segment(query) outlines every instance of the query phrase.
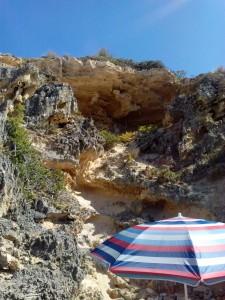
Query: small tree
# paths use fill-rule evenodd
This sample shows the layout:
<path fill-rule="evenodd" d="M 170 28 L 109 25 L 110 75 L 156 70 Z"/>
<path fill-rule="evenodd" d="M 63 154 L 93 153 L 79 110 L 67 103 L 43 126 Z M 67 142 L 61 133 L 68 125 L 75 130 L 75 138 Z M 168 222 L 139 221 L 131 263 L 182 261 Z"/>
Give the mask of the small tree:
<path fill-rule="evenodd" d="M 102 48 L 98 51 L 97 56 L 105 57 L 109 58 L 107 57 L 111 57 L 111 55 L 107 49 L 106 48 Z"/>

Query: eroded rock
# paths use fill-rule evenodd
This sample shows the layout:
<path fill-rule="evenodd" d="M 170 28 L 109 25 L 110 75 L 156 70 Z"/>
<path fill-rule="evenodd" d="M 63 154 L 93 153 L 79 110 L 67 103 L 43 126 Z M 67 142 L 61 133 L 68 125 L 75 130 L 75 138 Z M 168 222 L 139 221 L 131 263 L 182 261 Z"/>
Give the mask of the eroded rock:
<path fill-rule="evenodd" d="M 63 124 L 67 124 L 72 115 L 77 111 L 77 103 L 74 97 L 72 89 L 68 85 L 59 83 L 49 83 L 39 88 L 30 99 L 26 101 L 26 115 L 27 121 L 30 126 L 32 124 L 36 126 L 43 124 L 46 125 L 56 124 L 59 125 Z"/>
<path fill-rule="evenodd" d="M 177 83 L 174 74 L 163 67 L 157 67 L 157 64 L 152 64 L 152 68 L 146 70 L 143 63 L 141 70 L 136 69 L 125 64 L 121 66 L 110 61 L 102 61 L 91 57 L 86 59 L 80 60 L 76 58 L 64 56 L 60 57 L 44 57 L 40 59 L 31 60 L 33 64 L 37 65 L 43 72 L 48 73 L 60 78 L 61 81 L 69 83 L 77 97 L 79 109 L 85 117 L 92 117 L 98 126 L 104 126 L 112 128 L 134 128 L 145 123 L 161 123 L 164 116 L 166 107 L 172 100 L 177 93 Z"/>

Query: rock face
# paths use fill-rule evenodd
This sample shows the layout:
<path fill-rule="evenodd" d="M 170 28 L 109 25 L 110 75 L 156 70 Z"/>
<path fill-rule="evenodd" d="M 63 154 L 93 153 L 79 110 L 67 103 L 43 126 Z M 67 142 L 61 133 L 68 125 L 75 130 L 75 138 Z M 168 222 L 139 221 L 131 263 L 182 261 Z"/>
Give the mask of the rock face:
<path fill-rule="evenodd" d="M 148 201 L 162 201 L 168 204 L 168 214 L 169 208 L 175 205 L 185 211 L 190 209 L 194 205 L 207 208 L 206 217 L 210 212 L 218 218 L 224 220 L 222 208 L 224 196 L 225 159 L 224 155 L 225 143 L 224 111 L 225 105 L 224 89 L 225 85 L 225 74 L 220 72 L 200 76 L 185 84 L 180 94 L 169 107 L 164 122 L 165 126 L 155 130 L 138 133 L 134 141 L 127 147 L 114 148 L 107 153 L 88 164 L 86 169 L 81 171 L 80 184 L 106 190 L 110 189 L 121 193 L 130 194 L 137 199 Z M 172 210 L 172 214 L 177 212 Z"/>
<path fill-rule="evenodd" d="M 112 128 L 118 127 L 124 129 L 133 128 L 146 123 L 160 123 L 164 115 L 166 106 L 170 103 L 176 94 L 177 90 L 177 85 L 175 76 L 165 68 L 153 68 L 149 70 L 138 71 L 127 66 L 122 67 L 109 61 L 99 61 L 94 59 L 80 60 L 68 57 L 55 57 L 51 58 L 44 58 L 33 61 L 42 71 L 61 77 L 61 80 L 70 84 L 74 91 L 78 100 L 79 109 L 85 117 L 92 117 L 99 126 L 104 126 Z"/>
<path fill-rule="evenodd" d="M 225 111 L 224 112 L 225 104 L 225 74 L 219 72 L 200 76 L 192 80 L 184 87 L 181 95 L 177 97 L 169 108 L 165 123 L 169 126 L 151 133 L 141 135 L 137 138 L 136 145 L 140 152 L 140 157 L 145 157 L 149 163 L 159 167 L 163 164 L 176 173 L 179 173 L 182 181 L 187 183 L 191 188 L 199 194 L 199 199 L 203 206 L 208 206 L 210 211 L 216 213 L 216 216 L 224 220 L 221 211 L 218 207 L 222 207 L 223 197 L 224 191 L 222 187 L 225 174 L 225 158 L 224 154 L 225 144 L 225 125 L 224 121 Z M 217 189 L 219 184 L 222 189 Z M 218 203 L 213 208 L 212 204 Z"/>
<path fill-rule="evenodd" d="M 77 248 L 76 242 L 70 231 L 66 231 L 62 228 L 51 230 L 44 229 L 39 225 L 35 225 L 34 221 L 24 218 L 23 222 L 29 222 L 24 230 L 21 223 L 17 228 L 20 239 L 20 244 L 16 239 L 11 241 L 12 238 L 10 234 L 5 233 L 5 244 L 9 247 L 4 246 L 4 252 L 1 245 L 0 258 L 1 269 L 8 272 L 8 276 L 10 276 L 10 280 L 5 276 L 0 276 L 1 288 L 1 294 L 0 299 L 24 299 L 24 295 L 38 299 L 69 299 L 78 292 L 78 284 L 82 278 L 82 273 L 79 267 L 80 263 L 79 251 Z M 0 228 L 6 222 L 0 221 Z M 7 245 L 10 243 L 11 248 Z M 18 224 L 17 219 L 15 224 Z"/>
<path fill-rule="evenodd" d="M 84 117 L 78 117 L 74 122 L 66 126 L 62 133 L 58 135 L 53 139 L 52 144 L 48 146 L 50 150 L 55 151 L 58 156 L 65 160 L 70 160 L 76 161 L 80 156 L 82 152 L 90 150 L 90 149 L 97 152 L 103 150 L 102 145 L 103 141 L 96 128 L 94 124 L 92 119 L 82 118 Z"/>
<path fill-rule="evenodd" d="M 70 299 L 70 296 L 75 294 L 82 275 L 79 265 L 80 255 L 77 246 L 75 238 L 69 225 L 59 225 L 52 229 L 45 228 L 40 224 L 36 223 L 36 216 L 38 212 L 31 207 L 24 200 L 15 177 L 13 169 L 5 156 L 0 158 L 5 160 L 1 167 L 1 181 L 5 183 L 2 187 L 0 229 L 1 238 L 0 242 L 0 274 L 1 292 L 0 299 L 24 299 L 24 295 L 29 295 L 38 299 Z M 45 219 L 47 212 L 42 211 L 42 218 Z M 5 275 L 1 272 L 7 272 Z"/>
<path fill-rule="evenodd" d="M 224 220 L 225 163 L 225 75 L 222 71 L 201 75 L 195 78 L 182 80 L 161 66 L 147 69 L 104 61 L 92 58 L 80 59 L 69 57 L 50 56 L 37 59 L 18 59 L 14 57 L 0 55 L 0 256 L 0 299 L 6 300 L 21 299 L 77 300 L 116 299 L 156 299 L 153 282 L 128 281 L 108 273 L 88 256 L 89 249 L 117 231 L 135 224 L 175 216 L 180 210 L 186 216 Z M 31 191 L 35 196 L 31 202 L 25 193 L 20 178 L 23 172 L 15 164 L 12 153 L 16 156 L 19 148 L 7 148 L 9 130 L 6 125 L 15 114 L 18 104 L 25 107 L 24 118 L 19 125 L 19 129 L 25 130 L 32 144 L 32 150 L 39 155 L 41 163 L 50 169 L 63 171 L 64 189 L 54 194 L 51 183 L 47 191 Z M 106 131 L 109 137 L 115 135 L 115 145 L 103 148 L 106 142 L 98 130 L 104 127 L 114 129 L 111 133 Z M 22 162 L 29 160 L 26 151 L 22 147 Z M 132 130 L 123 140 L 118 132 Z M 193 295 L 200 294 L 196 289 Z"/>
<path fill-rule="evenodd" d="M 176 88 L 173 75 L 166 70 L 162 69 L 156 69 L 146 72 L 121 72 L 114 70 L 110 72 L 100 68 L 93 68 L 74 78 L 65 78 L 76 91 L 77 96 L 79 100 L 79 107 L 82 113 L 86 116 L 91 116 L 100 124 L 109 124 L 112 129 L 116 124 L 127 128 L 136 126 L 147 123 L 160 123 L 164 115 L 166 105 L 171 102 L 176 93 Z"/>
<path fill-rule="evenodd" d="M 1 196 L 0 209 L 1 213 L 0 222 L 0 232 L 1 236 L 0 245 L 0 278 L 1 292 L 0 299 L 24 299 L 24 295 L 39 299 L 69 299 L 78 292 L 78 285 L 82 277 L 82 272 L 80 268 L 80 253 L 77 247 L 76 239 L 73 233 L 74 229 L 71 220 L 68 224 L 68 219 L 64 213 L 63 219 L 62 216 L 57 226 L 57 219 L 52 217 L 48 210 L 52 210 L 50 205 L 46 211 L 42 210 L 40 218 L 40 212 L 31 207 L 24 199 L 15 176 L 15 172 L 7 157 L 0 155 L 0 160 L 2 163 L 0 167 L 1 179 Z M 52 225 L 50 229 L 36 222 L 41 219 L 44 220 L 49 220 Z M 55 215 L 60 212 L 56 210 Z M 63 200 L 58 199 L 59 203 Z"/>
<path fill-rule="evenodd" d="M 69 86 L 65 84 L 55 83 L 50 83 L 40 87 L 34 94 L 31 98 L 26 101 L 26 110 L 27 122 L 36 126 L 40 125 L 44 123 L 44 125 L 49 124 L 49 125 L 54 124 L 63 125 L 68 123 L 70 118 L 74 113 L 78 111 L 76 99 L 74 98 L 72 90 Z"/>
<path fill-rule="evenodd" d="M 9 54 L 2 54 L 1 52 L 0 57 L 0 67 L 7 66 L 7 67 L 11 66 L 12 67 L 16 67 L 22 64 L 22 59 L 11 55 Z"/>
<path fill-rule="evenodd" d="M 0 95 L 0 99 L 2 102 L 10 100 L 14 101 L 21 102 L 27 99 L 32 96 L 35 90 L 43 84 L 49 80 L 53 80 L 53 78 L 40 72 L 38 68 L 34 65 L 29 63 L 16 67 L 8 66 L 0 67 L 0 88 L 1 92 Z M 0 59 L 1 62 L 1 56 Z"/>
<path fill-rule="evenodd" d="M 70 299 L 78 293 L 78 287 L 83 275 L 81 268 L 81 255 L 77 245 L 76 237 L 74 233 L 79 227 L 77 220 L 79 213 L 79 207 L 71 195 L 67 196 L 59 194 L 57 199 L 54 199 L 56 204 L 63 203 L 63 207 L 59 208 L 54 207 L 52 199 L 47 196 L 43 199 L 36 199 L 36 203 L 30 203 L 23 192 L 21 183 L 18 179 L 18 171 L 12 163 L 8 154 L 4 149 L 7 138 L 6 124 L 8 112 L 13 111 L 15 105 L 19 102 L 25 101 L 27 97 L 23 92 L 29 90 L 29 96 L 46 79 L 45 75 L 41 75 L 36 67 L 29 66 L 21 69 L 15 67 L 14 72 L 4 74 L 13 74 L 11 78 L 6 78 L 0 83 L 5 86 L 1 96 L 0 119 L 1 123 L 0 138 L 2 146 L 0 154 L 0 248 L 0 280 L 1 290 L 0 299 L 4 300 L 17 299 L 25 299 L 26 296 L 32 299 Z M 67 110 L 67 115 L 72 115 L 74 108 L 75 101 L 71 89 L 67 86 L 58 84 L 53 86 L 53 91 L 56 91 L 55 98 L 59 103 L 63 97 Z M 38 110 L 38 120 L 45 120 L 45 111 Z M 47 109 L 48 99 L 48 93 L 44 102 Z M 56 115 L 58 111 L 52 109 L 51 113 Z M 64 208 L 70 206 L 69 212 Z M 21 83 L 17 90 L 18 85 L 18 81 Z M 36 74 L 32 79 L 32 74 Z"/>

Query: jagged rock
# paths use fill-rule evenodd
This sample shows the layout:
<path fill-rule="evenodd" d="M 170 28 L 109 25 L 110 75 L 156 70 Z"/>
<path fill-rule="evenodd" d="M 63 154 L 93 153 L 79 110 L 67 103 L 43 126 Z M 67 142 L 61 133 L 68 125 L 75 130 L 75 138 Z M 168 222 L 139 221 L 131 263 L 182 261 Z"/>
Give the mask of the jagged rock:
<path fill-rule="evenodd" d="M 94 124 L 92 119 L 89 119 L 80 117 L 76 119 L 73 123 L 68 125 L 62 133 L 55 138 L 53 142 L 50 146 L 51 150 L 55 150 L 56 152 L 61 158 L 75 160 L 73 159 L 79 158 L 80 154 L 84 151 L 91 150 L 98 152 L 103 149 L 102 144 L 103 144 L 103 140 L 99 134 Z"/>
<path fill-rule="evenodd" d="M 21 268 L 20 265 L 19 260 L 14 256 L 16 252 L 16 251 L 14 248 L 14 244 L 13 242 L 9 240 L 4 238 L 0 238 L 0 270 L 8 270 L 14 272 L 20 269 Z"/>
<path fill-rule="evenodd" d="M 74 299 L 77 300 L 82 300 L 86 299 L 93 300 L 105 300 L 105 299 L 102 294 L 101 291 L 96 290 L 93 288 L 89 288 L 84 290 Z"/>
<path fill-rule="evenodd" d="M 37 126 L 43 124 L 64 124 L 68 123 L 70 118 L 78 110 L 77 105 L 76 99 L 74 97 L 72 89 L 68 85 L 59 83 L 51 83 L 44 85 L 37 90 L 31 98 L 26 101 L 26 119 L 29 125 L 33 125 Z"/>
<path fill-rule="evenodd" d="M 15 197 L 19 198 L 18 199 L 18 201 L 21 197 L 20 192 L 20 188 L 18 187 L 16 179 L 14 173 L 15 171 L 11 163 L 6 155 L 4 155 L 0 154 L 0 217 L 6 215 L 9 208 L 11 204 L 15 201 Z"/>
<path fill-rule="evenodd" d="M 0 66 L 0 80 L 8 79 L 11 78 L 15 77 L 15 76 L 17 69 L 14 67 L 4 66 Z"/>
<path fill-rule="evenodd" d="M 35 210 L 41 213 L 46 214 L 47 214 L 49 210 L 49 206 L 46 200 L 44 199 L 38 199 L 35 204 Z"/>
<path fill-rule="evenodd" d="M 8 113 L 9 113 L 12 106 L 12 102 L 9 100 L 7 101 L 5 101 L 0 104 L 0 143 L 4 144 L 5 143 L 7 139 L 6 126 L 6 121 Z M 0 96 L 1 98 L 1 94 L 0 92 Z"/>
<path fill-rule="evenodd" d="M 170 173 L 161 176 L 165 179 L 163 183 L 159 183 L 158 178 L 160 173 L 153 175 L 148 170 L 148 166 L 142 162 L 130 158 L 128 149 L 123 145 L 117 145 L 109 151 L 104 153 L 102 156 L 95 158 L 86 165 L 82 167 L 82 161 L 80 168 L 80 173 L 77 169 L 77 183 L 81 188 L 86 187 L 98 189 L 104 192 L 108 193 L 110 192 L 115 195 L 129 195 L 130 199 L 134 200 L 133 205 L 131 209 L 133 212 L 132 219 L 135 215 L 141 217 L 141 206 L 135 205 L 134 203 L 143 200 L 156 201 L 164 201 L 164 204 L 170 206 L 169 202 L 176 204 L 188 201 L 198 202 L 200 196 L 191 189 L 188 184 L 181 182 L 174 182 L 172 176 L 170 177 Z"/>
<path fill-rule="evenodd" d="M 42 215 L 42 218 L 46 218 L 47 214 L 53 211 L 51 199 L 39 199 L 35 204 L 29 203 L 22 191 L 21 183 L 18 179 L 18 172 L 12 164 L 9 158 L 7 151 L 1 151 L 0 156 L 0 233 L 1 237 L 0 246 L 0 284 L 1 288 L 0 299 L 4 300 L 32 298 L 32 299 L 67 300 L 71 299 L 77 293 L 79 284 L 82 278 L 82 271 L 80 268 L 80 260 L 81 256 L 74 235 L 75 225 L 66 223 L 64 218 L 56 229 L 53 225 L 50 229 L 45 228 L 43 224 L 37 223 L 37 219 Z M 1 81 L 0 85 L 4 87 L 4 91 L 0 93 L 0 97 L 2 102 L 0 108 L 0 140 L 3 148 L 8 137 L 5 124 L 7 119 L 8 112 L 14 109 L 14 104 L 19 101 L 23 101 L 35 91 L 39 85 L 43 85 L 42 79 L 48 81 L 47 77 L 40 75 L 38 69 L 29 64 L 21 68 L 16 68 L 10 73 L 4 73 L 8 77 Z M 10 277 L 9 272 L 14 274 Z"/>
<path fill-rule="evenodd" d="M 68 77 L 64 76 L 63 80 L 69 83 L 76 92 L 78 100 L 79 108 L 83 115 L 94 119 L 97 124 L 107 126 L 111 128 L 134 128 L 141 124 L 150 123 L 160 123 L 164 115 L 166 105 L 171 102 L 176 93 L 176 86 L 173 75 L 164 69 L 153 69 L 147 72 L 130 71 L 124 70 L 120 71 L 109 68 L 97 68 L 85 70 L 73 77 Z"/>
<path fill-rule="evenodd" d="M 31 97 L 36 89 L 49 79 L 49 76 L 39 72 L 39 70 L 35 65 L 27 63 L 18 67 L 13 67 L 15 68 L 9 67 L 0 69 L 1 76 L 4 76 L 0 82 L 0 101 L 12 100 L 14 102 L 22 102 Z"/>
<path fill-rule="evenodd" d="M 139 134 L 134 144 L 139 152 L 139 158 L 144 159 L 158 168 L 162 168 L 162 164 L 172 171 L 171 175 L 179 173 L 182 181 L 189 186 L 191 193 L 185 196 L 190 200 L 190 195 L 194 193 L 198 198 L 199 204 L 205 207 L 207 202 L 209 204 L 208 209 L 219 217 L 224 220 L 221 211 L 221 204 L 223 200 L 225 191 L 222 187 L 223 178 L 225 177 L 225 157 L 224 153 L 225 145 L 225 78 L 225 74 L 219 72 L 200 76 L 189 81 L 183 88 L 180 94 L 169 107 L 165 122 L 167 127 L 158 129 L 153 132 Z M 212 202 L 217 204 L 212 208 Z"/>
<path fill-rule="evenodd" d="M 154 163 L 160 165 L 163 160 L 165 164 L 169 163 L 174 169 L 179 170 L 187 168 L 186 177 L 188 177 L 188 167 L 193 166 L 192 175 L 190 172 L 189 180 L 193 179 L 198 180 L 202 177 L 206 176 L 210 168 L 214 168 L 216 164 L 223 164 L 225 159 L 223 150 L 225 146 L 225 122 L 224 124 L 225 108 L 224 115 L 222 113 L 225 106 L 225 96 L 224 92 L 225 86 L 225 75 L 221 74 L 202 75 L 197 79 L 193 79 L 189 86 L 188 94 L 182 94 L 174 100 L 169 109 L 168 113 L 171 125 L 169 128 L 159 129 L 154 132 L 140 135 L 135 142 L 137 147 L 142 155 L 145 155 L 149 162 L 153 162 L 151 155 L 155 154 Z"/>
<path fill-rule="evenodd" d="M 22 238 L 19 243 L 11 238 L 7 233 L 7 229 L 9 226 L 8 222 L 0 223 L 5 225 L 3 229 L 5 239 L 11 248 L 7 248 L 7 252 L 3 252 L 1 246 L 0 254 L 1 267 L 15 272 L 13 278 L 9 281 L 0 278 L 1 290 L 1 299 L 23 299 L 24 295 L 37 294 L 37 299 L 63 299 L 67 300 L 77 293 L 78 285 L 82 277 L 82 272 L 80 268 L 80 254 L 76 244 L 76 240 L 72 232 L 72 227 L 66 224 L 54 230 L 47 230 L 34 222 L 34 218 L 35 214 L 29 206 L 23 206 L 21 202 L 14 211 L 8 213 L 8 217 L 16 220 L 16 228 Z M 19 255 L 14 258 L 16 254 L 16 249 L 14 244 L 18 247 Z M 19 271 L 20 265 L 23 265 L 23 270 Z M 34 257 L 38 258 L 36 264 Z"/>
<path fill-rule="evenodd" d="M 21 65 L 22 63 L 22 59 L 17 57 L 10 54 L 6 54 L 0 53 L 0 67 L 1 65 L 15 67 Z"/>
<path fill-rule="evenodd" d="M 5 283 L 1 285 L 1 292 L 0 299 L 3 300 L 13 299 L 20 300 L 24 300 L 25 295 L 28 298 L 40 300 L 44 299 L 49 300 L 66 300 L 71 299 L 73 295 L 76 295 L 76 290 L 74 285 L 68 285 L 68 283 L 71 279 L 72 276 L 68 277 L 63 276 L 62 273 L 58 269 L 54 271 L 46 267 L 44 270 L 42 266 L 37 265 L 30 268 L 29 270 L 25 269 L 18 272 L 14 275 L 12 279 L 5 281 Z"/>
<path fill-rule="evenodd" d="M 36 60 L 31 60 L 32 63 L 37 65 L 42 71 L 59 77 L 61 81 L 69 83 L 73 89 L 78 100 L 79 109 L 85 117 L 92 117 L 98 126 L 105 126 L 113 128 L 134 128 L 145 123 L 161 123 L 165 113 L 166 105 L 171 102 L 174 97 L 177 93 L 177 86 L 176 79 L 173 73 L 164 68 L 157 68 L 156 64 L 149 70 L 145 70 L 144 65 L 141 71 L 135 69 L 125 64 L 121 66 L 109 61 L 102 61 L 92 58 L 81 60 L 65 57 L 46 57 Z"/>

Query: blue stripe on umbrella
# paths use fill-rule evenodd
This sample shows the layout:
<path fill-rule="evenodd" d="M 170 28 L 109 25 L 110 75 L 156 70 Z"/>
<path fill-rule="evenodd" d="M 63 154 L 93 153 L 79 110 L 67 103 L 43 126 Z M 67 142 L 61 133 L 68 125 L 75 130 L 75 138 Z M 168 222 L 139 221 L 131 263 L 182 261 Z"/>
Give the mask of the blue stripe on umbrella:
<path fill-rule="evenodd" d="M 115 261 L 116 259 L 112 256 L 105 252 L 100 249 L 96 249 L 96 250 L 92 252 L 97 254 L 107 262 L 111 264 L 112 265 Z"/>

